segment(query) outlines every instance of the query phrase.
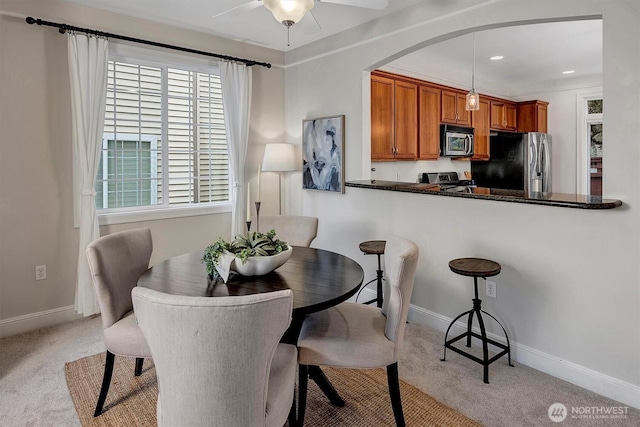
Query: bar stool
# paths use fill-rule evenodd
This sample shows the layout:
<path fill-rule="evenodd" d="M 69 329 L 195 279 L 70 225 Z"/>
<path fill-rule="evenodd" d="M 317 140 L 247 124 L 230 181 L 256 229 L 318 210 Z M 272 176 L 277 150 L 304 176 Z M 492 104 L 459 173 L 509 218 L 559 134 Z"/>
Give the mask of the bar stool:
<path fill-rule="evenodd" d="M 455 273 L 465 276 L 469 276 L 474 278 L 475 297 L 473 300 L 473 308 L 457 316 L 450 324 L 445 334 L 444 355 L 441 361 L 446 361 L 446 349 L 448 348 L 484 366 L 484 373 L 483 377 L 484 383 L 489 383 L 488 379 L 489 373 L 489 365 L 507 353 L 509 366 L 513 366 L 511 362 L 510 353 L 510 343 L 505 329 L 495 317 L 481 309 L 481 300 L 479 299 L 477 278 L 481 277 L 485 279 L 499 274 L 502 266 L 498 263 L 490 260 L 478 258 L 458 258 L 449 262 L 449 268 Z M 506 340 L 506 345 L 496 341 L 487 337 L 485 326 L 481 313 L 483 313 L 494 319 L 503 330 Z M 465 351 L 453 346 L 456 341 L 467 338 L 466 346 L 471 348 L 471 337 L 479 338 L 482 342 L 483 358 L 481 359 Z M 449 331 L 456 321 L 466 315 L 468 315 L 467 330 L 463 333 L 447 341 Z M 503 350 L 489 359 L 488 348 L 489 343 Z M 476 315 L 479 323 L 480 335 L 472 331 L 472 323 L 474 314 Z"/>
<path fill-rule="evenodd" d="M 386 244 L 386 241 L 382 240 L 372 240 L 370 241 L 365 241 L 359 244 L 359 248 L 363 253 L 364 255 L 373 254 L 377 255 L 378 269 L 376 270 L 377 276 L 365 284 L 361 289 L 361 291 L 370 284 L 377 281 L 377 297 L 364 303 L 365 304 L 377 303 L 377 307 L 381 308 L 383 303 L 383 291 L 382 286 L 383 276 L 383 272 L 381 268 L 381 257 L 384 253 Z"/>

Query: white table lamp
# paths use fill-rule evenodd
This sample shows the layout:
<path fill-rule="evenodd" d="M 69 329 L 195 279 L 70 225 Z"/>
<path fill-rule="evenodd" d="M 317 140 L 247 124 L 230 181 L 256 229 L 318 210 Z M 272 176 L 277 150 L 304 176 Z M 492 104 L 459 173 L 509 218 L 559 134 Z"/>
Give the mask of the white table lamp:
<path fill-rule="evenodd" d="M 295 145 L 284 143 L 271 143 L 266 145 L 262 165 L 262 171 L 274 172 L 278 172 L 279 180 L 279 213 L 282 214 L 281 195 L 281 172 L 294 171 L 298 169 L 298 162 L 296 161 L 295 150 Z"/>

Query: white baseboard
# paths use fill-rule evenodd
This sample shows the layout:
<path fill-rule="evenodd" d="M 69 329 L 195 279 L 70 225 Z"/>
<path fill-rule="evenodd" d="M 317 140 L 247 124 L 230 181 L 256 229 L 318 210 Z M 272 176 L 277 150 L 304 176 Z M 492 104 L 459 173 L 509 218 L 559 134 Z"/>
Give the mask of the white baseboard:
<path fill-rule="evenodd" d="M 530 367 L 604 396 L 635 408 L 640 409 L 640 387 L 571 362 L 524 345 L 511 341 L 511 355 L 512 359 L 523 365 Z M 409 311 L 409 321 L 417 323 L 445 332 L 453 319 L 411 304 Z M 452 328 L 449 338 L 464 331 L 466 327 L 465 323 L 458 321 Z M 488 333 L 489 337 L 503 343 L 503 337 Z M 375 292 L 365 288 L 364 293 L 371 293 L 375 298 Z"/>
<path fill-rule="evenodd" d="M 54 309 L 6 319 L 0 321 L 0 338 L 27 332 L 54 325 L 82 318 L 75 310 L 75 306 L 71 305 Z"/>

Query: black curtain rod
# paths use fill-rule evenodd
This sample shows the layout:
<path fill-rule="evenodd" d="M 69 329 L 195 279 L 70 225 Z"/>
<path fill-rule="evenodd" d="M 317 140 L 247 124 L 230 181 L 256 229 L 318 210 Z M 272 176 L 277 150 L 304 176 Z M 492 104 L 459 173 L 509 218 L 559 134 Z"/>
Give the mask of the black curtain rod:
<path fill-rule="evenodd" d="M 272 68 L 270 63 L 261 62 L 208 52 L 191 49 L 152 41 L 125 36 L 105 32 L 84 28 L 41 20 L 28 16 L 25 21 L 29 24 L 33 24 L 49 26 L 58 28 L 60 33 L 63 34 L 69 30 L 115 39 L 117 39 L 169 49 L 228 60 L 231 61 L 242 62 L 248 66 L 259 65 L 268 68 Z"/>

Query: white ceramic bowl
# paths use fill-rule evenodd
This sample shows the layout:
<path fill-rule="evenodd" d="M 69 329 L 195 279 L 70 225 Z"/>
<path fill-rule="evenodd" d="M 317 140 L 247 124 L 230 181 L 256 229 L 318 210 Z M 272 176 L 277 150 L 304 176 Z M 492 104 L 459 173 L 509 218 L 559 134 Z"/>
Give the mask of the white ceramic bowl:
<path fill-rule="evenodd" d="M 249 257 L 243 265 L 241 259 L 235 258 L 231 266 L 231 269 L 241 275 L 246 276 L 259 276 L 267 274 L 281 266 L 288 260 L 292 253 L 293 249 L 290 245 L 288 249 L 278 254 L 270 256 L 257 256 Z"/>

